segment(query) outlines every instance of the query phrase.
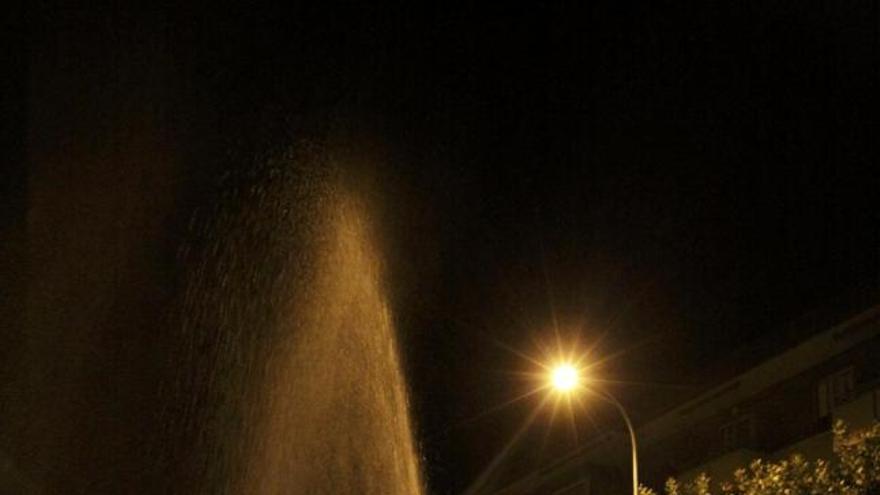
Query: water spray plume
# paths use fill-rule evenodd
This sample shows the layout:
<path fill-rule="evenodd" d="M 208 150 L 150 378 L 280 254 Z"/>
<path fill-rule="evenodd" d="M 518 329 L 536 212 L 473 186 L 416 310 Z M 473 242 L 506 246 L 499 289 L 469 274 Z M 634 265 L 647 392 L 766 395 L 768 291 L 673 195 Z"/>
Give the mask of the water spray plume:
<path fill-rule="evenodd" d="M 204 374 L 212 377 L 211 388 L 204 393 L 198 423 L 225 425 L 193 446 L 195 453 L 216 452 L 217 459 L 197 475 L 194 493 L 267 494 L 279 493 L 409 495 L 423 492 L 410 423 L 407 396 L 392 317 L 383 285 L 383 265 L 371 205 L 357 185 L 345 180 L 346 169 L 330 165 L 323 151 L 314 156 L 289 156 L 267 166 L 276 171 L 246 189 L 233 214 L 220 213 L 209 234 L 216 244 L 197 259 L 185 309 L 187 336 L 195 342 L 185 347 L 196 352 L 179 359 L 200 361 Z M 215 338 L 205 341 L 205 331 L 213 332 Z M 205 344 L 213 355 L 205 361 Z"/>

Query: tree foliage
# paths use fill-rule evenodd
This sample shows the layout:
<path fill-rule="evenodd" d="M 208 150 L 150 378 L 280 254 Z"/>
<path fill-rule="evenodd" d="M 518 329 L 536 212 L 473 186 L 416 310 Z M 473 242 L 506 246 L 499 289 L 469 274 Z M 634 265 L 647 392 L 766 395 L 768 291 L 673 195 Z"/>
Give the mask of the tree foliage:
<path fill-rule="evenodd" d="M 704 472 L 688 483 L 681 483 L 673 478 L 667 480 L 664 491 L 666 495 L 880 495 L 880 423 L 876 423 L 870 428 L 856 432 L 850 432 L 842 421 L 838 421 L 834 426 L 834 459 L 810 461 L 797 453 L 786 459 L 771 463 L 760 459 L 753 460 L 748 467 L 736 470 L 732 481 L 721 484 L 720 492 L 714 491 L 710 478 Z M 654 491 L 645 487 L 640 487 L 640 495 L 657 495 Z"/>

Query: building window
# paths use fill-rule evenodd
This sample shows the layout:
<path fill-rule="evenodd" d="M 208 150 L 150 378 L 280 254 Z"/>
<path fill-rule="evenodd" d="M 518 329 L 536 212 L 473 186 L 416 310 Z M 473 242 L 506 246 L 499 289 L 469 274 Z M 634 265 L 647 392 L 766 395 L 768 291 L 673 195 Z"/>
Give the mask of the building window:
<path fill-rule="evenodd" d="M 853 396 L 854 386 L 854 376 L 853 367 L 839 371 L 825 378 L 819 382 L 817 391 L 818 397 L 818 409 L 820 418 L 829 417 L 835 407 L 851 400 Z"/>
<path fill-rule="evenodd" d="M 754 435 L 753 420 L 752 416 L 746 416 L 729 423 L 721 427 L 722 445 L 724 452 L 751 446 Z"/>

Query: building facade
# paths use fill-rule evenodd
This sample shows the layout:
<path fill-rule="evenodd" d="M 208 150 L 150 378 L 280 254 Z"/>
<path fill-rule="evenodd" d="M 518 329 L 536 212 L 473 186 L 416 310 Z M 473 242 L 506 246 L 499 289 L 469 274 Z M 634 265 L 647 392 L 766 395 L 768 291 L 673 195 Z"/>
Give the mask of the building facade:
<path fill-rule="evenodd" d="M 824 331 L 673 408 L 638 427 L 640 474 L 643 484 L 659 489 L 670 475 L 685 482 L 703 471 L 718 482 L 730 479 L 735 469 L 746 466 L 755 458 L 777 460 L 798 452 L 809 458 L 831 458 L 833 454 L 832 424 L 840 418 L 852 429 L 864 428 L 880 420 L 880 305 L 876 305 Z M 488 492 L 507 495 L 610 495 L 629 492 L 628 480 L 629 460 L 628 441 L 622 434 L 612 432 L 599 436 L 568 457 L 506 486 Z"/>

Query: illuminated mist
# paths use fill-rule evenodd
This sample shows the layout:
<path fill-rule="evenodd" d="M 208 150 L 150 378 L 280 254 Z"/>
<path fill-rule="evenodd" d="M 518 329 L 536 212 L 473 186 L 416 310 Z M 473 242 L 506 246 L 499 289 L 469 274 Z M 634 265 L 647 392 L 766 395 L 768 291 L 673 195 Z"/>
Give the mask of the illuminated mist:
<path fill-rule="evenodd" d="M 300 493 L 416 494 L 422 491 L 417 459 L 411 434 L 406 395 L 391 318 L 382 287 L 382 267 L 366 196 L 334 166 L 304 169 L 293 162 L 304 158 L 289 156 L 267 167 L 268 173 L 231 191 L 233 208 L 221 205 L 205 226 L 196 221 L 193 228 L 205 231 L 206 244 L 183 255 L 194 262 L 182 310 L 186 344 L 177 360 L 197 364 L 176 381 L 181 398 L 194 392 L 189 409 L 168 411 L 168 425 L 192 436 L 195 455 L 182 455 L 195 463 L 176 468 L 188 471 L 175 477 L 192 479 L 191 492 L 251 494 Z"/>
<path fill-rule="evenodd" d="M 329 131 L 316 131 L 278 153 L 299 130 L 331 127 L 325 120 L 299 122 L 299 109 L 283 97 L 309 93 L 294 83 L 281 95 L 257 97 L 214 52 L 192 43 L 188 30 L 169 27 L 188 21 L 158 9 L 115 9 L 54 11 L 27 51 L 27 173 L 20 205 L 22 228 L 16 234 L 15 305 L 3 334 L 0 358 L 0 493 L 179 494 L 185 495 L 360 494 L 409 495 L 423 492 L 410 424 L 407 397 L 384 282 L 376 197 L 365 174 L 338 150 L 363 158 L 349 138 L 338 148 L 323 144 Z M 252 115 L 239 107 L 270 109 Z M 180 44 L 172 32 L 187 32 Z"/>

